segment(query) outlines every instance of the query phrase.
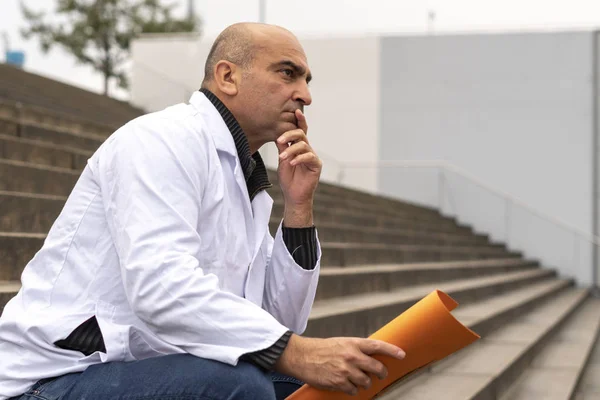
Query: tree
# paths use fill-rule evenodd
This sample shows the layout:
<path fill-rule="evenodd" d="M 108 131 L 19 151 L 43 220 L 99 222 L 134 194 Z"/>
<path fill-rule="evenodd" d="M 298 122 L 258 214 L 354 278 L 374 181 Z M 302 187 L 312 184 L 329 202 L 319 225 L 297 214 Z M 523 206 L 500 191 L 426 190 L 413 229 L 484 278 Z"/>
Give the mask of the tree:
<path fill-rule="evenodd" d="M 24 38 L 38 37 L 42 50 L 47 53 L 55 44 L 72 53 L 79 63 L 91 65 L 93 69 L 104 75 L 104 94 L 108 96 L 108 86 L 111 79 L 116 79 L 120 87 L 127 88 L 128 82 L 122 66 L 128 59 L 131 40 L 144 33 L 190 32 L 199 30 L 201 21 L 191 14 L 187 17 L 179 19 L 173 16 L 173 4 L 165 5 L 159 0 L 57 0 L 55 16 L 51 22 L 45 13 L 32 11 L 21 1 L 21 9 L 28 26 L 21 31 Z"/>

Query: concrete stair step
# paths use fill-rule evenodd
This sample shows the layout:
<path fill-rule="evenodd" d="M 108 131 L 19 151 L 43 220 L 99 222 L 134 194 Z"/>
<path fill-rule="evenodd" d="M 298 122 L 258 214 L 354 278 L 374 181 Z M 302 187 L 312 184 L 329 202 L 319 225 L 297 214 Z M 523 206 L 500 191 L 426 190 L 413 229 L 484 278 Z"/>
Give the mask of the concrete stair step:
<path fill-rule="evenodd" d="M 369 243 L 341 243 L 321 242 L 322 254 L 321 264 L 325 267 L 330 266 L 346 266 L 391 263 L 408 263 L 442 261 L 454 261 L 499 258 L 517 258 L 522 255 L 516 252 L 512 252 L 492 246 L 453 246 L 419 245 L 392 245 Z"/>
<path fill-rule="evenodd" d="M 392 217 L 398 216 L 399 217 L 432 220 L 443 220 L 455 222 L 453 219 L 442 216 L 438 211 L 433 212 L 429 209 L 425 208 L 419 209 L 416 207 L 406 207 L 404 203 L 398 202 L 392 205 L 381 206 L 370 200 L 364 199 L 356 199 L 343 192 L 334 194 L 326 192 L 319 186 L 315 195 L 315 203 L 324 206 L 340 209 L 348 207 L 358 210 L 361 210 L 367 213 L 375 211 L 380 214 Z M 283 197 L 280 189 L 269 189 L 269 193 L 276 203 L 283 205 Z"/>
<path fill-rule="evenodd" d="M 40 108 L 22 101 L 20 105 L 9 100 L 7 102 L 4 92 L 0 101 L 0 130 L 4 129 L 5 125 L 12 124 L 12 128 L 7 129 L 12 134 L 18 135 L 19 131 L 18 126 L 36 125 L 77 133 L 90 134 L 105 137 L 109 136 L 120 125 L 106 124 L 106 115 L 104 115 L 95 108 L 96 112 L 105 121 L 100 123 L 58 113 L 49 112 L 47 108 Z M 5 89 L 4 84 L 0 84 L 3 90 Z M 18 87 L 22 89 L 22 83 Z"/>
<path fill-rule="evenodd" d="M 0 232 L 0 281 L 5 280 L 19 280 L 24 267 L 33 257 L 42 246 L 44 242 L 46 235 L 37 233 L 12 233 Z"/>
<path fill-rule="evenodd" d="M 0 159 L 13 160 L 26 162 L 41 166 L 61 167 L 80 171 L 85 165 L 92 152 L 88 150 L 82 150 L 75 147 L 70 147 L 62 145 L 56 145 L 46 141 L 37 139 L 33 140 L 0 133 Z M 456 225 L 453 219 L 443 217 L 437 213 L 424 208 L 422 213 L 415 206 L 409 211 L 401 209 L 374 208 L 372 203 L 367 203 L 351 199 L 339 195 L 333 196 L 319 190 L 316 195 L 316 204 L 330 211 L 332 207 L 344 210 L 350 208 L 354 211 L 361 211 L 369 215 L 379 215 L 389 217 L 399 217 L 409 220 L 431 220 L 441 225 L 446 224 L 450 226 Z M 271 190 L 270 193 L 276 201 L 276 209 L 283 211 L 283 202 L 280 190 Z"/>
<path fill-rule="evenodd" d="M 347 224 L 323 223 L 319 218 L 315 216 L 315 224 L 318 229 L 319 238 L 321 241 L 336 242 L 351 242 L 372 243 L 395 244 L 420 244 L 443 245 L 449 246 L 456 245 L 489 245 L 500 248 L 504 248 L 503 244 L 489 244 L 487 236 L 483 235 L 467 234 L 459 232 L 437 232 L 433 226 L 430 230 L 424 229 L 428 226 L 422 227 L 420 231 L 412 226 L 405 228 L 395 228 L 375 227 Z M 281 221 L 279 218 L 272 218 L 270 224 L 270 230 L 274 234 Z"/>
<path fill-rule="evenodd" d="M 14 128 L 9 125 L 15 125 L 15 122 L 4 120 L 0 126 L 5 126 L 1 133 L 18 135 L 20 138 L 38 140 L 51 144 L 68 146 L 83 150 L 94 151 L 103 143 L 106 138 L 100 135 L 76 133 L 58 128 L 40 124 L 32 124 L 21 125 L 19 129 Z"/>
<path fill-rule="evenodd" d="M 346 199 L 350 199 L 364 203 L 369 204 L 373 207 L 382 208 L 387 208 L 395 210 L 403 210 L 410 213 L 417 213 L 428 214 L 438 216 L 440 215 L 437 209 L 421 206 L 397 199 L 389 198 L 351 188 L 340 186 L 325 182 L 319 182 L 318 191 L 322 193 L 327 194 L 333 197 L 342 197 Z M 269 177 L 274 186 L 273 191 L 279 190 L 277 175 L 275 171 L 269 170 Z"/>
<path fill-rule="evenodd" d="M 342 241 L 348 240 L 354 237 L 359 241 L 379 242 L 383 238 L 389 242 L 414 243 L 475 243 L 482 244 L 487 243 L 487 236 L 471 234 L 469 228 L 447 228 L 431 223 L 425 223 L 421 225 L 400 220 L 395 221 L 402 230 L 383 227 L 378 227 L 372 222 L 378 218 L 357 215 L 353 215 L 364 224 L 358 225 L 365 228 L 358 229 L 357 225 L 329 223 L 328 209 L 317 207 L 315 213 L 315 222 L 322 236 L 331 240 Z M 0 231 L 38 232 L 43 233 L 47 232 L 54 221 L 59 214 L 67 196 L 39 194 L 27 192 L 0 191 L 0 226 Z M 271 226 L 272 232 L 279 225 L 282 214 L 278 214 L 276 209 L 272 214 L 277 217 L 272 219 Z M 35 175 L 39 169 L 29 167 L 30 175 Z M 29 190 L 34 191 L 41 187 L 33 185 L 30 181 Z M 15 183 L 10 186 L 24 187 Z M 391 224 L 391 220 L 381 219 Z M 64 175 L 62 170 L 59 174 Z M 67 176 L 72 178 L 71 173 Z"/>
<path fill-rule="evenodd" d="M 13 134 L 4 134 L 0 133 L 0 158 L 30 162 L 38 164 L 81 170 L 92 153 L 101 143 L 98 138 L 94 138 L 94 146 L 89 150 L 83 150 L 78 146 L 58 145 L 52 140 L 53 136 L 47 137 L 41 134 L 34 139 L 23 137 L 18 137 Z M 322 190 L 317 191 L 317 201 L 324 205 L 349 205 L 361 209 L 370 210 L 373 206 L 373 202 L 356 199 L 343 195 L 343 188 L 340 193 L 332 194 Z M 398 202 L 395 208 L 379 208 L 381 213 L 388 215 L 405 215 L 410 218 L 415 216 L 437 218 L 441 217 L 438 213 L 429 209 L 413 207 L 409 210 L 402 210 L 403 203 Z M 276 200 L 282 200 L 281 192 L 277 187 L 269 191 Z M 75 135 L 71 133 L 64 133 L 70 135 Z"/>
<path fill-rule="evenodd" d="M 520 375 L 533 358 L 567 319 L 588 297 L 588 290 L 572 288 L 561 293 L 553 292 L 547 293 L 546 300 L 542 305 L 521 313 L 518 317 L 501 324 L 489 325 L 486 334 L 474 329 L 483 336 L 480 341 L 431 367 L 417 377 L 406 383 L 390 389 L 382 398 L 387 399 L 404 398 L 414 400 L 420 400 L 440 398 L 451 400 L 471 399 L 476 400 L 498 399 Z M 454 315 L 469 326 L 476 324 L 468 317 L 481 314 L 483 306 L 494 307 L 484 301 L 471 307 L 461 307 Z"/>
<path fill-rule="evenodd" d="M 82 170 L 86 164 L 87 160 L 91 155 L 91 152 L 68 147 L 64 146 L 60 146 L 37 140 L 25 139 L 9 135 L 0 134 L 0 158 L 4 159 L 28 162 L 43 165 Z"/>
<path fill-rule="evenodd" d="M 343 299 L 316 301 L 305 335 L 327 337 L 339 335 L 366 336 L 399 314 L 435 288 L 441 288 L 456 298 L 460 298 L 462 314 L 455 313 L 462 322 L 481 333 L 489 331 L 505 321 L 511 319 L 571 285 L 570 281 L 562 279 L 550 279 L 551 274 L 508 274 L 504 282 L 506 292 L 498 294 L 493 292 L 501 288 L 502 282 L 494 277 L 486 279 L 457 281 L 428 285 L 423 285 L 389 293 L 378 293 L 376 299 L 366 304 L 364 300 L 369 300 L 372 296 L 352 296 Z M 17 279 L 0 281 L 0 310 L 14 296 L 20 287 L 20 283 Z M 467 300 L 483 303 L 484 307 L 466 304 Z M 540 283 L 522 286 L 532 279 L 540 280 Z M 379 311 L 388 311 L 383 315 L 379 316 Z M 481 301 L 481 297 L 488 295 L 487 299 Z M 342 327 L 338 326 L 338 322 L 343 322 Z M 340 304 L 347 306 L 341 309 Z M 356 314 L 368 315 L 362 317 Z"/>
<path fill-rule="evenodd" d="M 517 259 L 500 259 L 486 261 L 391 265 L 339 268 L 322 269 L 316 297 L 316 301 L 351 296 L 357 296 L 361 294 L 372 293 L 380 294 L 394 291 L 401 288 L 420 286 L 431 283 L 439 284 L 446 281 L 455 286 L 453 282 L 474 278 L 490 278 L 505 273 L 517 278 L 509 281 L 514 285 L 517 281 L 521 283 L 527 279 L 553 276 L 553 271 L 540 270 L 536 262 Z M 0 281 L 0 310 L 19 288 L 19 280 L 13 281 Z M 538 271 L 534 274 L 522 274 L 510 275 L 520 272 L 531 272 Z M 10 282 L 8 286 L 3 284 Z"/>
<path fill-rule="evenodd" d="M 51 140 L 42 135 L 33 139 L 4 134 L 0 134 L 0 158 L 28 162 L 35 164 L 81 170 L 93 152 L 89 150 L 83 150 L 77 147 L 56 144 Z M 377 214 L 392 217 L 398 216 L 410 220 L 432 220 L 440 224 L 456 225 L 453 219 L 443 217 L 436 212 L 425 208 L 420 209 L 414 206 L 406 208 L 403 203 L 397 202 L 394 208 L 388 207 L 377 207 L 375 211 L 373 202 L 355 199 L 343 195 L 343 191 L 334 195 L 318 189 L 316 196 L 316 203 L 328 209 L 332 207 L 344 209 L 350 208 L 371 215 Z M 274 199 L 278 202 L 277 206 L 283 208 L 282 196 L 279 189 L 269 190 Z"/>
<path fill-rule="evenodd" d="M 407 226 L 422 226 L 430 230 L 449 231 L 454 231 L 468 233 L 472 232 L 471 228 L 463 225 L 459 225 L 452 219 L 440 216 L 434 217 L 417 214 L 411 215 L 404 213 L 387 214 L 372 206 L 367 208 L 340 204 L 329 204 L 322 202 L 317 195 L 313 206 L 314 214 L 319 216 L 328 222 L 364 225 L 364 221 L 372 221 L 369 225 L 386 227 Z M 284 204 L 280 199 L 273 204 L 272 215 L 283 215 L 284 209 Z"/>
<path fill-rule="evenodd" d="M 54 222 L 60 213 L 66 201 L 66 197 L 61 196 L 14 192 L 0 191 L 0 232 L 16 232 L 39 233 L 47 233 Z"/>
<path fill-rule="evenodd" d="M 593 400 L 600 399 L 600 337 L 597 337 L 594 344 L 582 377 L 578 384 L 574 398 L 576 400 Z"/>
<path fill-rule="evenodd" d="M 0 172 L 0 190 L 9 191 L 58 195 L 68 195 L 80 175 L 80 171 L 69 168 L 56 167 L 30 162 L 4 159 L 0 158 L 0 164 L 3 168 Z M 315 201 L 315 214 L 320 214 L 330 222 L 343 222 L 364 225 L 366 221 L 373 220 L 370 225 L 391 227 L 413 225 L 423 226 L 427 229 L 435 228 L 441 231 L 454 231 L 468 233 L 472 232 L 469 227 L 457 225 L 454 220 L 438 216 L 434 218 L 428 216 L 424 218 L 419 214 L 412 215 L 404 214 L 383 214 L 375 209 L 362 207 L 354 208 L 348 206 L 334 207 L 319 203 L 319 195 Z M 279 200 L 274 206 L 273 212 L 277 215 L 283 215 L 283 203 Z"/>
<path fill-rule="evenodd" d="M 9 300 L 16 295 L 21 286 L 20 281 L 0 281 L 0 315 L 2 314 L 4 307 Z"/>
<path fill-rule="evenodd" d="M 548 400 L 569 400 L 573 398 L 578 383 L 581 378 L 594 344 L 597 338 L 600 327 L 600 299 L 588 298 L 583 305 L 572 314 L 552 337 L 524 371 L 519 379 L 501 396 L 499 400 L 524 400 L 537 398 Z"/>
<path fill-rule="evenodd" d="M 387 215 L 398 215 L 417 216 L 420 218 L 431 218 L 435 219 L 444 218 L 437 210 L 425 207 L 421 207 L 403 202 L 399 200 L 390 200 L 384 203 L 379 203 L 378 198 L 371 195 L 360 197 L 355 197 L 355 192 L 350 189 L 338 187 L 334 187 L 336 191 L 330 191 L 331 185 L 324 185 L 322 181 L 317 188 L 318 202 L 323 204 L 327 204 L 333 207 L 337 207 L 348 206 L 356 208 L 362 208 L 367 210 L 376 209 Z M 274 182 L 272 188 L 268 190 L 269 194 L 277 201 L 283 201 L 282 193 L 278 183 Z"/>
<path fill-rule="evenodd" d="M 508 253 L 504 250 L 491 246 L 480 246 L 458 247 L 422 245 L 385 245 L 360 243 L 356 244 L 344 244 L 323 242 L 321 246 L 323 251 L 322 263 L 323 267 L 332 266 L 338 266 L 391 263 L 437 261 L 450 261 L 497 258 L 519 258 L 519 253 Z M 0 232 L 0 280 L 18 279 L 24 267 L 41 247 L 45 239 L 45 233 Z"/>
<path fill-rule="evenodd" d="M 392 229 L 406 229 L 426 231 L 467 234 L 473 234 L 472 228 L 468 226 L 457 225 L 451 222 L 443 222 L 439 223 L 435 220 L 431 220 L 427 219 L 423 220 L 407 219 L 399 217 L 392 217 L 378 214 L 375 212 L 366 213 L 347 207 L 334 208 L 315 203 L 313 208 L 315 220 L 318 219 L 320 223 L 327 223 L 387 228 Z M 274 204 L 272 215 L 277 216 L 283 215 L 283 205 Z"/>
<path fill-rule="evenodd" d="M 79 177 L 80 172 L 67 168 L 45 166 L 26 162 L 10 160 L 0 159 L 0 190 L 17 192 L 36 193 L 51 195 L 68 196 Z"/>
<path fill-rule="evenodd" d="M 57 167 L 22 161 L 0 159 L 0 191 L 7 191 L 45 194 L 50 195 L 67 196 L 71 191 L 81 172 L 69 168 Z M 417 226 L 417 229 L 446 232 L 471 234 L 472 230 L 468 227 L 457 225 L 453 220 L 440 217 L 436 219 L 430 218 L 420 219 L 419 215 L 399 217 L 380 214 L 376 211 L 365 209 L 353 209 L 349 207 L 337 208 L 328 207 L 317 202 L 315 206 L 315 214 L 320 222 L 349 223 L 363 226 L 400 227 Z M 277 203 L 274 208 L 274 215 L 283 214 L 283 203 Z"/>
<path fill-rule="evenodd" d="M 356 267 L 331 267 L 322 269 L 319 278 L 319 285 L 316 295 L 316 300 L 321 300 L 377 292 L 389 292 L 402 288 L 461 279 L 466 279 L 525 271 L 538 270 L 539 264 L 534 261 L 519 259 L 494 259 L 490 260 L 407 264 L 385 265 L 372 265 Z"/>
<path fill-rule="evenodd" d="M 496 276 L 490 276 L 430 283 L 401 288 L 393 291 L 368 293 L 317 301 L 313 307 L 306 333 L 307 336 L 323 337 L 340 336 L 353 336 L 366 337 L 397 316 L 432 291 L 438 289 L 444 291 L 461 303 L 482 303 L 486 298 L 505 299 L 503 305 L 515 298 L 515 293 L 519 293 L 518 287 L 531 293 L 537 293 L 535 288 L 542 290 L 555 290 L 570 284 L 569 280 L 555 279 L 555 271 L 538 268 L 537 270 L 522 271 Z M 485 310 L 485 315 L 494 310 Z"/>
<path fill-rule="evenodd" d="M 487 236 L 483 235 L 466 234 L 461 232 L 446 231 L 438 232 L 438 227 L 427 225 L 414 229 L 403 228 L 403 230 L 352 225 L 348 224 L 341 225 L 322 222 L 321 213 L 317 212 L 315 216 L 315 222 L 319 230 L 320 238 L 325 241 L 342 241 L 413 244 L 466 245 L 473 244 L 488 245 Z M 46 233 L 58 216 L 66 200 L 64 196 L 37 194 L 18 192 L 0 191 L 0 231 L 9 232 L 25 232 Z M 274 232 L 281 222 L 280 218 L 272 218 L 270 225 L 271 231 Z M 501 248 L 502 245 L 492 245 Z"/>

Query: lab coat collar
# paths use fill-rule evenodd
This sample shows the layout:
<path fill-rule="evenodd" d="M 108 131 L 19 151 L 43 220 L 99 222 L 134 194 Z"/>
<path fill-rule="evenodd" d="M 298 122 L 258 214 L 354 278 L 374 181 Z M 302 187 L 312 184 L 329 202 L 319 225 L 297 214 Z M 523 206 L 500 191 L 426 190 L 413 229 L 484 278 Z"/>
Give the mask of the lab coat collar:
<path fill-rule="evenodd" d="M 248 140 L 244 132 L 239 123 L 233 114 L 217 96 L 208 89 L 202 88 L 200 90 L 210 101 L 220 114 L 224 121 L 233 138 L 242 169 L 244 173 L 245 179 L 247 182 L 258 164 L 251 154 Z"/>
<path fill-rule="evenodd" d="M 251 202 L 258 193 L 273 186 L 269 180 L 267 170 L 259 152 L 257 152 L 251 155 L 248 141 L 244 132 L 232 113 L 215 94 L 204 88 L 199 91 L 204 96 L 203 103 L 194 98 L 199 93 L 194 93 L 190 102 L 198 109 L 206 105 L 204 100 L 208 100 L 213 107 L 207 107 L 210 109 L 216 109 L 230 134 L 233 141 L 237 156 L 244 175 Z M 219 134 L 223 131 L 222 126 L 217 130 Z M 231 142 L 227 141 L 226 145 L 230 148 Z M 213 119 L 213 115 L 210 115 L 209 121 Z M 219 150 L 218 140 L 215 143 Z M 227 151 L 231 154 L 231 150 Z"/>
<path fill-rule="evenodd" d="M 227 126 L 218 111 L 206 96 L 201 91 L 195 91 L 191 97 L 189 103 L 197 109 L 199 113 L 205 116 L 204 120 L 207 125 L 207 130 L 213 138 L 213 140 L 218 151 L 224 152 L 229 154 L 232 156 L 237 156 L 237 150 L 232 135 L 231 135 Z"/>
<path fill-rule="evenodd" d="M 273 203 L 272 198 L 264 191 L 265 187 L 260 188 L 256 193 L 249 193 L 247 183 L 244 179 L 234 139 L 221 115 L 217 109 L 204 93 L 198 91 L 192 95 L 190 102 L 205 118 L 208 130 L 212 136 L 217 150 L 225 152 L 236 158 L 237 172 L 234 172 L 236 182 L 242 194 L 248 200 L 244 201 L 246 211 L 246 225 L 250 228 L 248 234 L 249 243 L 253 249 L 252 262 L 259 252 L 262 241 L 261 239 L 265 236 L 269 226 L 269 221 Z M 251 177 L 251 179 L 262 169 L 266 177 L 266 169 L 259 154 L 255 154 L 258 155 L 257 165 Z M 267 178 L 268 186 L 272 186 Z"/>

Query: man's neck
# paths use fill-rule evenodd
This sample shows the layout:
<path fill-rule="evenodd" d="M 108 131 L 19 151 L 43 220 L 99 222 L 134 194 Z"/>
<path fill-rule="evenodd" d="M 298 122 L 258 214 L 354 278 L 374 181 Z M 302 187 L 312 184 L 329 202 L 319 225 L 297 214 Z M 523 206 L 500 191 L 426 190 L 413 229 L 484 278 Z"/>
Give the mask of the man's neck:
<path fill-rule="evenodd" d="M 249 134 L 244 131 L 246 135 L 249 145 L 251 154 L 253 154 L 257 152 L 266 142 L 263 140 L 252 140 L 253 135 Z"/>
<path fill-rule="evenodd" d="M 244 126 L 243 121 L 240 121 L 234 110 L 234 109 L 228 100 L 226 95 L 211 87 L 202 87 L 202 89 L 205 89 L 213 93 L 223 104 L 236 119 L 242 130 L 248 142 L 251 154 L 255 154 L 262 146 L 269 141 L 262 138 L 260 134 L 256 134 Z"/>

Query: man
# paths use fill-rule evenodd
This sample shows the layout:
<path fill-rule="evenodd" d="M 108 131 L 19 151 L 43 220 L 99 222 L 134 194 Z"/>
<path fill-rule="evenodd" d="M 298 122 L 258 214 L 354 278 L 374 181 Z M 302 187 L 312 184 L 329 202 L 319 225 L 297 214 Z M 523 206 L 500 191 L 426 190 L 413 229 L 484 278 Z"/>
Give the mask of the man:
<path fill-rule="evenodd" d="M 370 384 L 369 373 L 382 378 L 386 373 L 384 365 L 369 355 L 378 353 L 402 359 L 404 353 L 395 346 L 372 340 L 353 338 L 316 339 L 299 336 L 305 329 L 316 291 L 319 269 L 320 249 L 313 223 L 312 204 L 322 165 L 306 139 L 307 123 L 302 110 L 312 102 L 308 87 L 311 76 L 303 49 L 291 33 L 279 27 L 256 24 L 234 24 L 216 39 L 207 61 L 202 89 L 191 97 L 190 104 L 181 104 L 135 119 L 114 133 L 92 156 L 41 249 L 23 271 L 21 291 L 6 307 L 0 322 L 0 398 L 77 399 L 275 399 L 273 381 L 303 381 L 319 387 L 351 393 Z M 274 239 L 268 231 L 272 200 L 264 190 L 270 186 L 258 149 L 274 140 L 280 153 L 278 173 L 285 203 L 283 220 Z"/>

